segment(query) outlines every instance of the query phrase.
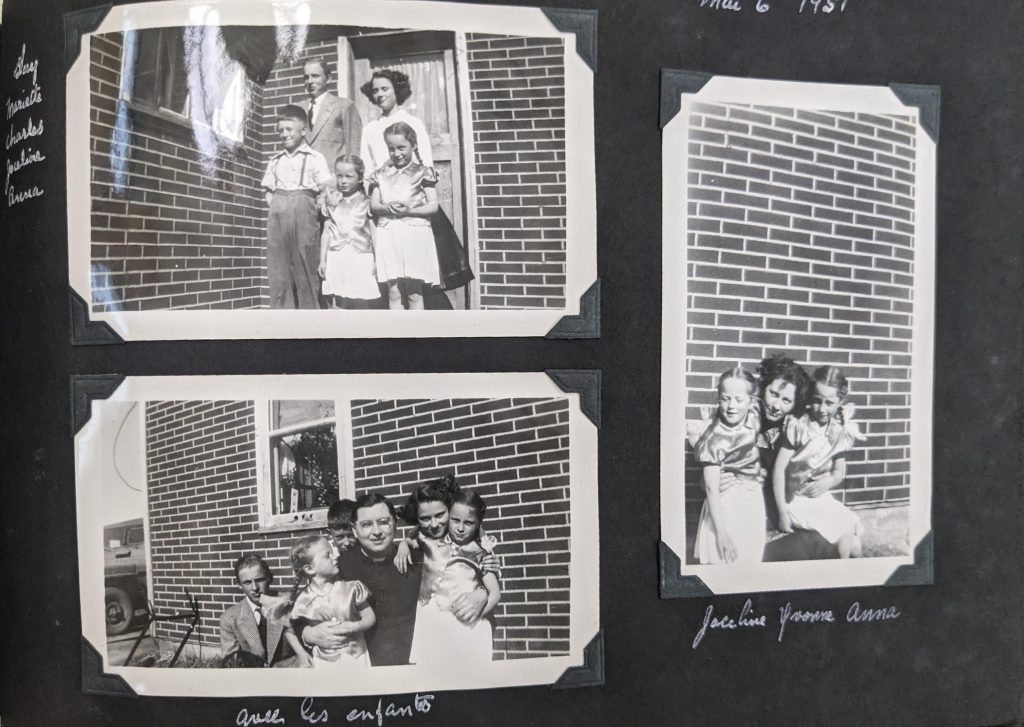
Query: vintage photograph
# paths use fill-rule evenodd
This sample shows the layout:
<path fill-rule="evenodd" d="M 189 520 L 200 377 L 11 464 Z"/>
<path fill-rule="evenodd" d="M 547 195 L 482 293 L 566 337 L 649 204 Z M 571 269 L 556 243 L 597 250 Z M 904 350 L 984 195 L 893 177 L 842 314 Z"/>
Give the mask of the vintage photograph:
<path fill-rule="evenodd" d="M 545 374 L 471 376 L 447 375 L 128 379 L 108 400 L 99 401 L 77 440 L 83 632 L 103 656 L 105 672 L 120 675 L 140 694 L 363 694 L 552 683 L 583 661 L 584 649 L 597 634 L 596 429 L 580 411 L 577 395 L 564 394 Z M 254 668 L 242 683 L 226 669 Z"/>
<path fill-rule="evenodd" d="M 96 31 L 83 36 L 81 53 L 68 78 L 68 167 L 70 198 L 72 288 L 86 303 L 90 320 L 104 322 L 124 339 L 440 335 L 545 335 L 563 316 L 580 314 L 580 297 L 595 281 L 592 71 L 576 51 L 575 35 L 561 32 L 541 10 L 434 3 L 346 2 L 319 9 L 266 2 L 212 6 L 201 11 L 184 3 L 154 9 L 141 5 L 113 8 Z"/>
<path fill-rule="evenodd" d="M 681 96 L 678 113 L 664 129 L 665 263 L 664 307 L 662 541 L 680 559 L 680 578 L 692 573 L 713 593 L 884 583 L 900 565 L 914 565 L 916 547 L 930 532 L 931 391 L 934 255 L 934 142 L 920 122 L 918 107 L 904 104 L 891 89 L 713 78 L 699 91 Z"/>

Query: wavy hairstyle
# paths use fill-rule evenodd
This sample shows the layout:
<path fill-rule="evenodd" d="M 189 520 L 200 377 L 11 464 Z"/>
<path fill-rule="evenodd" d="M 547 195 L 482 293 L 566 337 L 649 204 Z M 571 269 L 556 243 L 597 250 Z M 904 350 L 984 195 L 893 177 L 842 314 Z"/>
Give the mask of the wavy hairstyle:
<path fill-rule="evenodd" d="M 798 415 L 803 413 L 806 406 L 811 380 L 805 369 L 790 358 L 782 354 L 774 354 L 760 361 L 756 370 L 759 381 L 759 391 L 760 397 L 763 401 L 766 387 L 776 380 L 780 379 L 793 385 L 795 390 L 793 411 Z"/>
<path fill-rule="evenodd" d="M 382 78 L 387 79 L 391 83 L 395 93 L 397 105 L 401 106 L 410 98 L 412 93 L 409 77 L 403 72 L 390 69 L 381 69 L 373 73 L 369 81 L 368 81 L 360 87 L 360 91 L 368 98 L 371 103 L 374 103 L 373 90 L 373 80 L 377 78 Z"/>
<path fill-rule="evenodd" d="M 460 489 L 455 479 L 454 474 L 450 473 L 438 479 L 429 481 L 420 485 L 411 492 L 401 510 L 400 515 L 405 522 L 413 527 L 418 525 L 418 511 L 421 504 L 431 502 L 442 502 L 449 510 Z"/>

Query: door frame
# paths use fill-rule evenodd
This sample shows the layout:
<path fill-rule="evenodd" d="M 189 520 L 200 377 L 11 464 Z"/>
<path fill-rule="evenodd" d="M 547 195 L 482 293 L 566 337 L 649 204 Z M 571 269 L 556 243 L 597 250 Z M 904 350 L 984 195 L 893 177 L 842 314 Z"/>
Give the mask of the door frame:
<path fill-rule="evenodd" d="M 389 37 L 406 36 L 415 38 L 410 47 L 404 47 L 402 51 L 412 54 L 425 51 L 443 51 L 446 72 L 449 62 L 454 66 L 454 98 L 450 95 L 448 103 L 449 113 L 455 112 L 456 121 L 450 132 L 459 150 L 459 158 L 452 166 L 452 181 L 461 202 L 462 220 L 451 220 L 467 249 L 471 269 L 478 277 L 480 256 L 478 233 L 478 216 L 476 204 L 475 150 L 473 137 L 471 100 L 466 33 L 461 31 L 400 31 L 353 36 L 339 35 L 337 39 L 337 60 L 336 88 L 338 95 L 352 99 L 360 92 L 352 81 L 354 69 L 350 60 L 356 57 L 357 46 Z M 459 291 L 466 310 L 480 310 L 480 290 L 476 278 Z M 371 58 L 370 54 L 360 52 L 358 57 Z"/>

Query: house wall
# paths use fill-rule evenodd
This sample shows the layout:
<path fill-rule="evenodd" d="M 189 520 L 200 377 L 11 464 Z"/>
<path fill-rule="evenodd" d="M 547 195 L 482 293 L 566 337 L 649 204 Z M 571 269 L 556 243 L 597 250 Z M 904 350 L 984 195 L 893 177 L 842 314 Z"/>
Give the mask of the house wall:
<path fill-rule="evenodd" d="M 564 45 L 562 39 L 510 37 L 469 33 L 467 42 L 478 220 L 480 301 L 483 308 L 560 308 L 565 306 L 566 212 L 565 90 Z"/>
<path fill-rule="evenodd" d="M 232 149 L 222 148 L 213 156 L 200 155 L 188 120 L 146 110 L 120 100 L 124 33 L 91 36 L 90 65 L 90 119 L 92 224 L 92 309 L 97 312 L 124 310 L 254 308 L 267 303 L 264 265 L 265 207 L 258 185 L 263 172 L 257 145 L 257 117 L 247 118 L 243 143 Z M 261 88 L 250 82 L 253 108 L 261 108 Z"/>

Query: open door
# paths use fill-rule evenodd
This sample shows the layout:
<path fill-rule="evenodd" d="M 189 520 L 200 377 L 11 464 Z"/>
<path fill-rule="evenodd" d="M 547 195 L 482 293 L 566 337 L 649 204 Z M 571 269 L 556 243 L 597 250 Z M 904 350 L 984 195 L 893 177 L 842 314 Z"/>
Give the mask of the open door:
<path fill-rule="evenodd" d="M 422 120 L 427 129 L 435 168 L 440 178 L 437 189 L 440 206 L 450 218 L 463 244 L 467 244 L 464 184 L 464 163 L 459 132 L 460 127 L 454 33 L 425 31 L 386 33 L 339 39 L 339 91 L 344 67 L 348 61 L 351 87 L 348 97 L 354 100 L 363 118 L 367 120 L 378 118 L 379 112 L 359 90 L 377 69 L 393 69 L 408 74 L 413 96 L 403 105 L 407 111 Z M 468 305 L 471 284 L 448 294 L 455 309 L 465 309 Z"/>

